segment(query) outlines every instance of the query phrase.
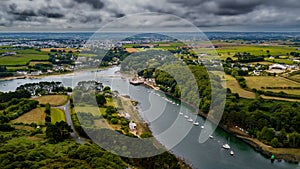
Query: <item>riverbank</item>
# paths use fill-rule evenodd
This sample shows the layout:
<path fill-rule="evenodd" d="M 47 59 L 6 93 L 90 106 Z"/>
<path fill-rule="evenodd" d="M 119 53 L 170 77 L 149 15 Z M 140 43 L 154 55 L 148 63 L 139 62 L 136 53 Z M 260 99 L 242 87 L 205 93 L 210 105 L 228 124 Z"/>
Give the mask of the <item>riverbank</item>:
<path fill-rule="evenodd" d="M 229 133 L 240 139 L 251 146 L 252 148 L 263 155 L 267 158 L 271 158 L 271 155 L 274 154 L 276 159 L 279 161 L 283 160 L 290 163 L 299 163 L 300 161 L 300 151 L 299 149 L 291 148 L 274 148 L 270 146 L 266 145 L 260 141 L 239 130 L 236 130 L 234 127 L 230 128 L 219 123 L 216 123 L 216 120 L 211 116 L 208 117 L 208 115 L 204 113 L 193 105 L 185 101 L 180 98 L 176 98 L 172 93 L 165 92 L 161 90 L 158 91 L 160 91 L 174 98 L 175 98 L 188 105 L 195 109 L 200 116 L 206 119 L 213 123 L 228 133 Z M 153 85 L 149 85 L 145 83 L 143 85 L 153 89 L 157 91 L 157 87 Z"/>
<path fill-rule="evenodd" d="M 137 125 L 137 132 L 135 133 L 138 137 L 139 136 L 143 133 L 148 132 L 152 133 L 148 125 L 143 119 L 138 111 L 138 107 L 137 106 L 138 102 L 134 100 L 133 101 L 130 97 L 121 95 L 118 94 L 116 97 L 117 99 L 118 107 L 121 106 L 121 109 L 124 110 L 130 115 L 131 120 L 135 122 Z M 176 156 L 175 153 L 168 151 L 172 154 L 178 159 L 180 167 L 183 169 L 190 169 L 192 168 L 191 164 L 187 162 L 183 159 L 179 157 Z M 156 140 L 157 141 L 152 144 L 155 144 L 156 147 L 160 147 L 164 149 L 166 149 Z"/>
<path fill-rule="evenodd" d="M 107 66 L 109 67 L 92 68 L 80 69 L 70 72 L 66 72 L 56 73 L 48 74 L 34 75 L 30 75 L 14 76 L 4 77 L 0 77 L 0 81 L 12 80 L 19 79 L 37 79 L 46 77 L 55 76 L 67 75 L 71 75 L 75 73 L 78 73 L 88 71 L 100 71 L 111 68 L 113 66 Z"/>

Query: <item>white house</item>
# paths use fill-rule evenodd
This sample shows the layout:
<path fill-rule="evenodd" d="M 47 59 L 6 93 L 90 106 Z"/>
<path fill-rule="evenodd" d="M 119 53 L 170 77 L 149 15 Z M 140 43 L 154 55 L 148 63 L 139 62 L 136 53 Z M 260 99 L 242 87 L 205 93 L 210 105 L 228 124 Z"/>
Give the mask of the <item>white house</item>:
<path fill-rule="evenodd" d="M 124 119 L 125 117 L 128 121 L 129 120 L 131 116 L 127 113 L 124 113 Z"/>
<path fill-rule="evenodd" d="M 269 68 L 270 70 L 273 69 L 285 70 L 288 68 L 286 66 L 279 64 L 272 64 L 274 65 L 270 65 Z"/>
<path fill-rule="evenodd" d="M 131 130 L 135 130 L 137 125 L 136 126 L 136 122 L 135 124 L 132 120 L 129 124 L 129 129 Z"/>

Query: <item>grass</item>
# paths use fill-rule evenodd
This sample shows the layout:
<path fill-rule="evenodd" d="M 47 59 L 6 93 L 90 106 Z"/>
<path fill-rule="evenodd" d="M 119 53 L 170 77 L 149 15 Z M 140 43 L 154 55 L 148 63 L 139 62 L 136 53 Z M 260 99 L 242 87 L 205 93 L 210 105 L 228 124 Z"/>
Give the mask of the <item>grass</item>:
<path fill-rule="evenodd" d="M 76 112 L 84 112 L 93 114 L 95 116 L 99 116 L 101 111 L 101 113 L 102 113 L 101 109 L 105 109 L 106 108 L 102 108 L 98 109 L 100 108 L 93 106 L 88 105 L 84 106 L 75 106 L 74 108 Z M 106 110 L 102 111 L 105 112 L 105 111 Z"/>
<path fill-rule="evenodd" d="M 291 80 L 286 79 L 282 77 L 264 76 L 252 76 L 248 77 L 244 77 L 249 88 L 253 88 L 261 90 L 261 87 L 299 87 L 300 85 L 300 83 L 295 82 Z M 278 90 L 276 91 L 280 91 L 282 90 Z"/>
<path fill-rule="evenodd" d="M 272 65 L 273 63 L 272 62 L 264 61 L 262 62 L 251 62 L 251 64 L 256 65 L 256 64 L 265 65 Z"/>
<path fill-rule="evenodd" d="M 247 52 L 253 54 L 251 55 L 262 56 L 262 55 L 266 56 L 268 55 L 267 51 L 269 51 L 269 54 L 273 56 L 281 56 L 281 55 L 285 56 L 292 51 L 296 51 L 297 49 L 296 47 L 280 46 L 275 46 L 251 45 L 228 45 L 226 46 L 225 46 L 217 48 L 215 49 L 219 52 L 217 53 L 228 53 L 228 52 L 233 55 L 238 52 L 242 53 L 243 52 Z"/>
<path fill-rule="evenodd" d="M 77 112 L 84 112 L 93 114 L 94 116 L 98 116 L 104 113 L 105 113 L 106 109 L 105 107 L 97 107 L 89 105 L 81 105 L 79 106 L 75 106 L 74 108 L 76 113 Z M 106 98 L 107 100 L 106 106 L 112 106 L 116 107 L 116 104 L 112 98 Z"/>
<path fill-rule="evenodd" d="M 51 108 L 51 123 L 55 124 L 56 122 L 65 121 L 66 121 L 65 116 L 65 114 L 63 110 L 56 108 Z"/>
<path fill-rule="evenodd" d="M 50 62 L 46 61 L 31 61 L 29 64 L 29 66 L 35 66 L 37 64 L 52 64 Z"/>
<path fill-rule="evenodd" d="M 241 88 L 236 79 L 233 77 L 229 75 L 225 75 L 227 88 L 229 88 L 232 92 L 233 93 L 238 93 L 240 97 L 252 99 L 255 98 L 255 94 L 254 93 Z"/>
<path fill-rule="evenodd" d="M 227 45 L 216 48 L 216 51 L 220 54 L 220 58 L 222 59 L 226 59 L 228 57 L 232 57 L 230 58 L 237 59 L 233 57 L 235 54 L 236 53 L 241 52 L 239 53 L 247 52 L 253 55 L 258 56 L 266 56 L 269 54 L 272 56 L 286 56 L 288 52 L 289 53 L 293 51 L 297 51 L 297 48 L 295 47 L 283 46 L 273 46 L 251 45 L 227 44 Z M 281 59 L 275 61 L 282 61 L 290 63 L 291 62 L 285 59 L 280 60 Z M 214 50 L 212 49 L 206 49 L 209 52 Z M 266 52 L 269 51 L 269 53 Z"/>
<path fill-rule="evenodd" d="M 281 90 L 275 89 L 270 89 L 272 90 L 268 89 L 266 91 L 278 92 L 282 92 L 281 91 L 286 93 L 289 94 L 296 95 L 300 95 L 300 90 L 287 90 L 281 89 L 283 90 L 279 89 Z"/>
<path fill-rule="evenodd" d="M 294 62 L 293 60 L 283 59 L 273 59 L 265 58 L 265 60 L 275 63 L 286 64 L 290 65 L 295 63 Z"/>
<path fill-rule="evenodd" d="M 126 48 L 125 50 L 130 53 L 138 52 L 139 50 L 135 48 Z"/>
<path fill-rule="evenodd" d="M 255 93 L 248 91 L 240 87 L 240 86 L 234 77 L 233 77 L 229 75 L 225 75 L 227 87 L 228 88 L 233 92 L 231 93 L 238 93 L 240 97 L 244 98 L 251 99 L 255 98 Z M 289 101 L 293 101 L 300 102 L 300 100 L 296 99 L 292 99 L 276 97 L 266 96 L 263 95 L 262 97 L 265 99 L 276 100 Z M 300 90 L 287 90 L 290 92 L 294 92 L 295 95 L 295 91 L 300 92 Z M 276 90 L 277 92 L 284 91 L 286 90 Z"/>
<path fill-rule="evenodd" d="M 265 99 L 274 100 L 288 101 L 293 102 L 300 102 L 300 100 L 298 99 L 291 99 L 287 98 L 275 97 L 262 95 L 261 97 Z"/>
<path fill-rule="evenodd" d="M 44 48 L 42 49 L 41 50 L 41 51 L 46 52 L 50 52 L 51 49 L 62 50 L 62 51 L 65 50 L 67 52 L 71 51 L 74 52 L 81 51 L 79 49 L 71 48 Z"/>
<path fill-rule="evenodd" d="M 29 68 L 26 66 L 7 66 L 7 68 L 6 66 L 7 70 L 11 70 L 15 71 L 20 70 L 26 70 Z"/>
<path fill-rule="evenodd" d="M 39 125 L 41 125 L 45 124 L 45 119 L 46 115 L 44 111 L 45 111 L 45 108 L 38 108 L 34 109 L 22 115 L 16 119 L 11 121 L 11 123 L 20 123 L 20 122 L 28 124 L 35 123 Z"/>
<path fill-rule="evenodd" d="M 49 103 L 52 106 L 60 106 L 66 104 L 66 103 L 68 99 L 69 98 L 65 95 L 44 95 L 46 96 L 41 96 L 33 99 L 39 101 L 40 104 L 45 104 Z"/>
<path fill-rule="evenodd" d="M 300 74 L 299 74 L 297 75 L 296 75 L 289 77 L 291 79 L 295 81 L 300 82 Z"/>
<path fill-rule="evenodd" d="M 48 60 L 49 56 L 44 54 L 18 54 L 14 56 L 10 56 L 0 57 L 0 63 L 1 65 L 12 66 L 23 66 L 30 62 L 32 60 Z"/>

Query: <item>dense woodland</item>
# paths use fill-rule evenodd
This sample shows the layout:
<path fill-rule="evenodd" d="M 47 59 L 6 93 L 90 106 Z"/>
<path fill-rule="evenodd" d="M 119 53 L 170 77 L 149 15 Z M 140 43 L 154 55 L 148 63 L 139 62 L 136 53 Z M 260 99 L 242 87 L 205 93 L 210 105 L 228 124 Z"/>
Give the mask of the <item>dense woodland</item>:
<path fill-rule="evenodd" d="M 232 94 L 228 89 L 228 95 L 226 103 L 225 109 L 221 123 L 228 127 L 233 127 L 237 126 L 245 130 L 251 136 L 257 138 L 265 143 L 274 147 L 287 147 L 300 148 L 300 114 L 299 110 L 300 104 L 295 102 L 268 100 L 263 99 L 259 96 L 255 99 L 247 99 L 241 98 L 236 94 Z"/>

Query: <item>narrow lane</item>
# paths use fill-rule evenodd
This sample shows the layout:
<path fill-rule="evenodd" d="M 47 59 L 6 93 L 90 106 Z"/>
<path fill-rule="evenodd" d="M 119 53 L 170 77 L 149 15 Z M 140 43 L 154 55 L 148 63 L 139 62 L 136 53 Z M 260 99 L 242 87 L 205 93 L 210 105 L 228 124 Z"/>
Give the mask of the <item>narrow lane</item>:
<path fill-rule="evenodd" d="M 81 144 L 85 144 L 86 142 L 80 138 L 76 131 L 72 122 L 70 111 L 70 101 L 68 101 L 65 105 L 57 107 L 56 108 L 62 109 L 65 113 L 66 120 L 68 124 L 69 125 L 70 125 L 73 131 L 72 133 L 71 131 L 71 135 L 76 141 L 77 142 Z"/>

